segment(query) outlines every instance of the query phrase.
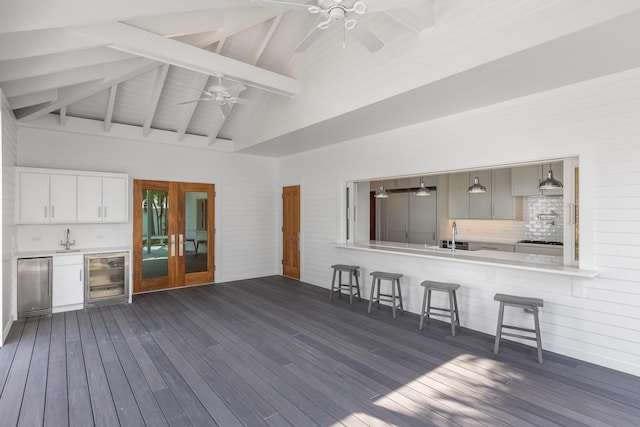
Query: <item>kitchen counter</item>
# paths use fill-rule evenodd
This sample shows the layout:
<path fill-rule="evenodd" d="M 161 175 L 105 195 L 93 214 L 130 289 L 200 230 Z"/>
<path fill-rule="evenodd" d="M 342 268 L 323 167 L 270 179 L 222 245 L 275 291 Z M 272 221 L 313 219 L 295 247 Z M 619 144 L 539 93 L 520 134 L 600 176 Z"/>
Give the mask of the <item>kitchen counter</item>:
<path fill-rule="evenodd" d="M 26 258 L 43 257 L 56 256 L 79 255 L 99 253 L 109 253 L 118 252 L 131 251 L 131 247 L 106 247 L 102 248 L 75 248 L 71 251 L 55 252 L 61 249 L 54 249 L 38 251 L 27 251 L 14 253 L 13 258 Z"/>
<path fill-rule="evenodd" d="M 457 251 L 453 254 L 449 249 L 445 249 L 435 246 L 428 246 L 415 244 L 379 241 L 370 241 L 353 244 L 347 243 L 338 243 L 334 245 L 339 248 L 366 251 L 381 252 L 446 260 L 454 262 L 461 262 L 488 265 L 496 265 L 508 268 L 550 273 L 562 275 L 589 278 L 596 277 L 600 272 L 589 270 L 585 270 L 562 264 L 564 258 L 555 256 L 485 250 L 471 251 Z"/>

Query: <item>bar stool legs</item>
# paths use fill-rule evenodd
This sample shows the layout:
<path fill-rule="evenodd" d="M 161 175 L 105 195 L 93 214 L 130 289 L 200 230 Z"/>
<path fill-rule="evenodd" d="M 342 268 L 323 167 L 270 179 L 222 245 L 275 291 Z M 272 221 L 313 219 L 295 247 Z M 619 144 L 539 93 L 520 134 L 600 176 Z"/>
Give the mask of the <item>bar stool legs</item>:
<path fill-rule="evenodd" d="M 423 329 L 425 316 L 429 324 L 431 315 L 446 317 L 450 318 L 452 336 L 456 336 L 456 326 L 460 327 L 459 313 L 457 301 L 456 291 L 460 286 L 457 284 L 445 283 L 429 281 L 425 281 L 420 284 L 425 288 L 420 319 L 419 330 Z M 448 293 L 449 303 L 449 308 L 431 307 L 431 291 L 440 291 Z M 433 310 L 441 311 L 445 313 L 433 312 Z"/>
<path fill-rule="evenodd" d="M 495 341 L 494 346 L 494 354 L 498 355 L 500 341 L 502 336 L 507 336 L 536 341 L 538 361 L 542 365 L 543 359 L 540 328 L 539 321 L 539 307 L 543 307 L 543 300 L 536 298 L 530 298 L 501 294 L 496 294 L 493 299 L 500 302 L 500 303 Z M 511 306 L 528 309 L 532 311 L 534 318 L 534 329 L 524 328 L 504 324 L 504 306 Z M 518 333 L 503 332 L 503 329 L 507 329 L 535 334 L 535 337 Z"/>
<path fill-rule="evenodd" d="M 330 294 L 329 297 L 329 301 L 332 301 L 333 295 L 337 292 L 340 299 L 344 288 L 349 290 L 349 296 L 350 304 L 353 304 L 353 297 L 357 296 L 360 301 L 361 297 L 358 277 L 359 275 L 359 267 L 356 266 L 336 264 L 332 266 L 333 270 L 333 276 Z M 342 273 L 345 272 L 349 274 L 349 283 L 342 283 Z M 355 279 L 355 285 L 356 291 L 355 296 L 353 291 L 354 287 L 354 277 Z M 336 287 L 336 273 L 338 273 L 338 282 Z"/>
<path fill-rule="evenodd" d="M 392 303 L 392 309 L 394 319 L 396 316 L 397 309 L 404 311 L 403 306 L 402 297 L 399 279 L 403 275 L 376 271 L 371 273 L 372 278 L 372 282 L 368 309 L 368 313 L 371 313 L 372 307 L 374 302 L 377 303 L 377 307 L 379 310 L 380 301 L 387 301 Z M 380 280 L 389 280 L 391 283 L 391 294 L 383 294 L 380 290 Z"/>

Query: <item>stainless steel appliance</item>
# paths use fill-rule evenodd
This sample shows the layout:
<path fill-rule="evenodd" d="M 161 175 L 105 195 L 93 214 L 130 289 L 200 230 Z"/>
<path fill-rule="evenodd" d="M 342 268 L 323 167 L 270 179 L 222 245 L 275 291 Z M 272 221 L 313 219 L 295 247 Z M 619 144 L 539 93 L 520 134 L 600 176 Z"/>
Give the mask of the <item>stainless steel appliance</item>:
<path fill-rule="evenodd" d="M 18 318 L 47 314 L 51 313 L 52 257 L 43 257 L 41 258 L 20 258 L 17 262 L 17 294 Z"/>
<path fill-rule="evenodd" d="M 129 294 L 129 252 L 123 252 L 121 253 L 108 253 L 85 255 L 85 306 L 90 306 L 103 305 L 124 302 L 128 302 Z"/>

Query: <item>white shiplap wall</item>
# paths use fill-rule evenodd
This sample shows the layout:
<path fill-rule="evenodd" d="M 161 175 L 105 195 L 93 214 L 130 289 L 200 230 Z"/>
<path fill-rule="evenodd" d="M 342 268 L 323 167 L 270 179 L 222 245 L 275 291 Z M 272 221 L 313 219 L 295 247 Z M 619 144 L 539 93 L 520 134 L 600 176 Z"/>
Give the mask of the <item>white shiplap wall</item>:
<path fill-rule="evenodd" d="M 143 142 L 44 130 L 20 126 L 18 134 L 18 165 L 25 166 L 129 173 L 131 180 L 136 179 L 212 183 L 216 185 L 215 217 L 216 227 L 216 282 L 222 282 L 279 273 L 278 256 L 273 250 L 273 243 L 278 238 L 277 231 L 279 194 L 276 190 L 277 160 L 271 159 Z M 72 231 L 82 236 L 77 245 L 86 247 L 132 245 L 132 219 L 128 224 L 100 225 L 71 225 Z M 57 246 L 58 233 L 67 226 L 41 226 L 19 225 L 18 230 L 18 249 L 22 251 Z M 132 206 L 132 192 L 129 205 Z M 96 241 L 98 235 L 104 237 Z"/>
<path fill-rule="evenodd" d="M 0 319 L 2 320 L 0 346 L 3 343 L 12 321 L 12 312 L 11 307 L 13 299 L 12 290 L 12 280 L 13 272 L 11 258 L 16 238 L 16 229 L 14 216 L 15 184 L 14 167 L 16 163 L 17 151 L 17 133 L 14 116 L 1 89 L 0 91 L 0 100 L 1 108 L 0 115 L 2 155 L 2 229 L 1 233 L 2 245 L 2 290 L 0 294 Z"/>
<path fill-rule="evenodd" d="M 640 375 L 640 147 L 640 68 L 630 71 L 499 104 L 425 123 L 281 159 L 280 164 L 281 183 L 303 182 L 303 281 L 329 288 L 331 277 L 330 265 L 337 262 L 362 265 L 365 292 L 369 290 L 368 275 L 374 268 L 405 273 L 403 295 L 409 311 L 419 312 L 421 300 L 419 283 L 426 279 L 456 281 L 462 285 L 460 300 L 463 326 L 494 334 L 498 309 L 492 295 L 497 292 L 543 297 L 545 301 L 542 318 L 543 345 L 548 350 Z M 575 279 L 555 275 L 408 257 L 397 255 L 372 254 L 331 247 L 339 235 L 337 215 L 340 209 L 343 183 L 349 180 L 436 172 L 573 156 L 580 159 L 580 237 L 581 267 L 601 271 L 597 279 Z M 523 313 L 513 314 L 512 322 L 525 324 L 529 320 Z"/>

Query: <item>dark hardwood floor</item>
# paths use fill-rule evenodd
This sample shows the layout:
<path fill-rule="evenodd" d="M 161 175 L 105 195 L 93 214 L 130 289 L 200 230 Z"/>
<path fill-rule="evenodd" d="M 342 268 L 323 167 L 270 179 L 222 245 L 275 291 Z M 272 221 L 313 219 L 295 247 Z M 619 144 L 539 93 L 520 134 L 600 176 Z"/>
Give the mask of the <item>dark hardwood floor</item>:
<path fill-rule="evenodd" d="M 329 303 L 327 290 L 281 277 L 270 277 L 135 296 L 133 305 L 121 305 L 53 315 L 16 322 L 4 347 L 0 348 L 0 426 L 25 425 L 72 426 L 182 426 L 305 426 L 322 425 L 374 426 L 385 425 L 416 426 L 549 426 L 553 425 L 640 426 L 640 378 L 546 352 L 544 365 L 537 364 L 535 349 L 512 343 L 503 344 L 499 357 L 492 354 L 493 337 L 463 329 L 456 337 L 449 336 L 449 325 L 435 321 L 418 331 L 418 316 L 406 313 L 394 319 L 386 308 L 368 315 L 365 300 L 350 306 L 346 297 Z"/>

